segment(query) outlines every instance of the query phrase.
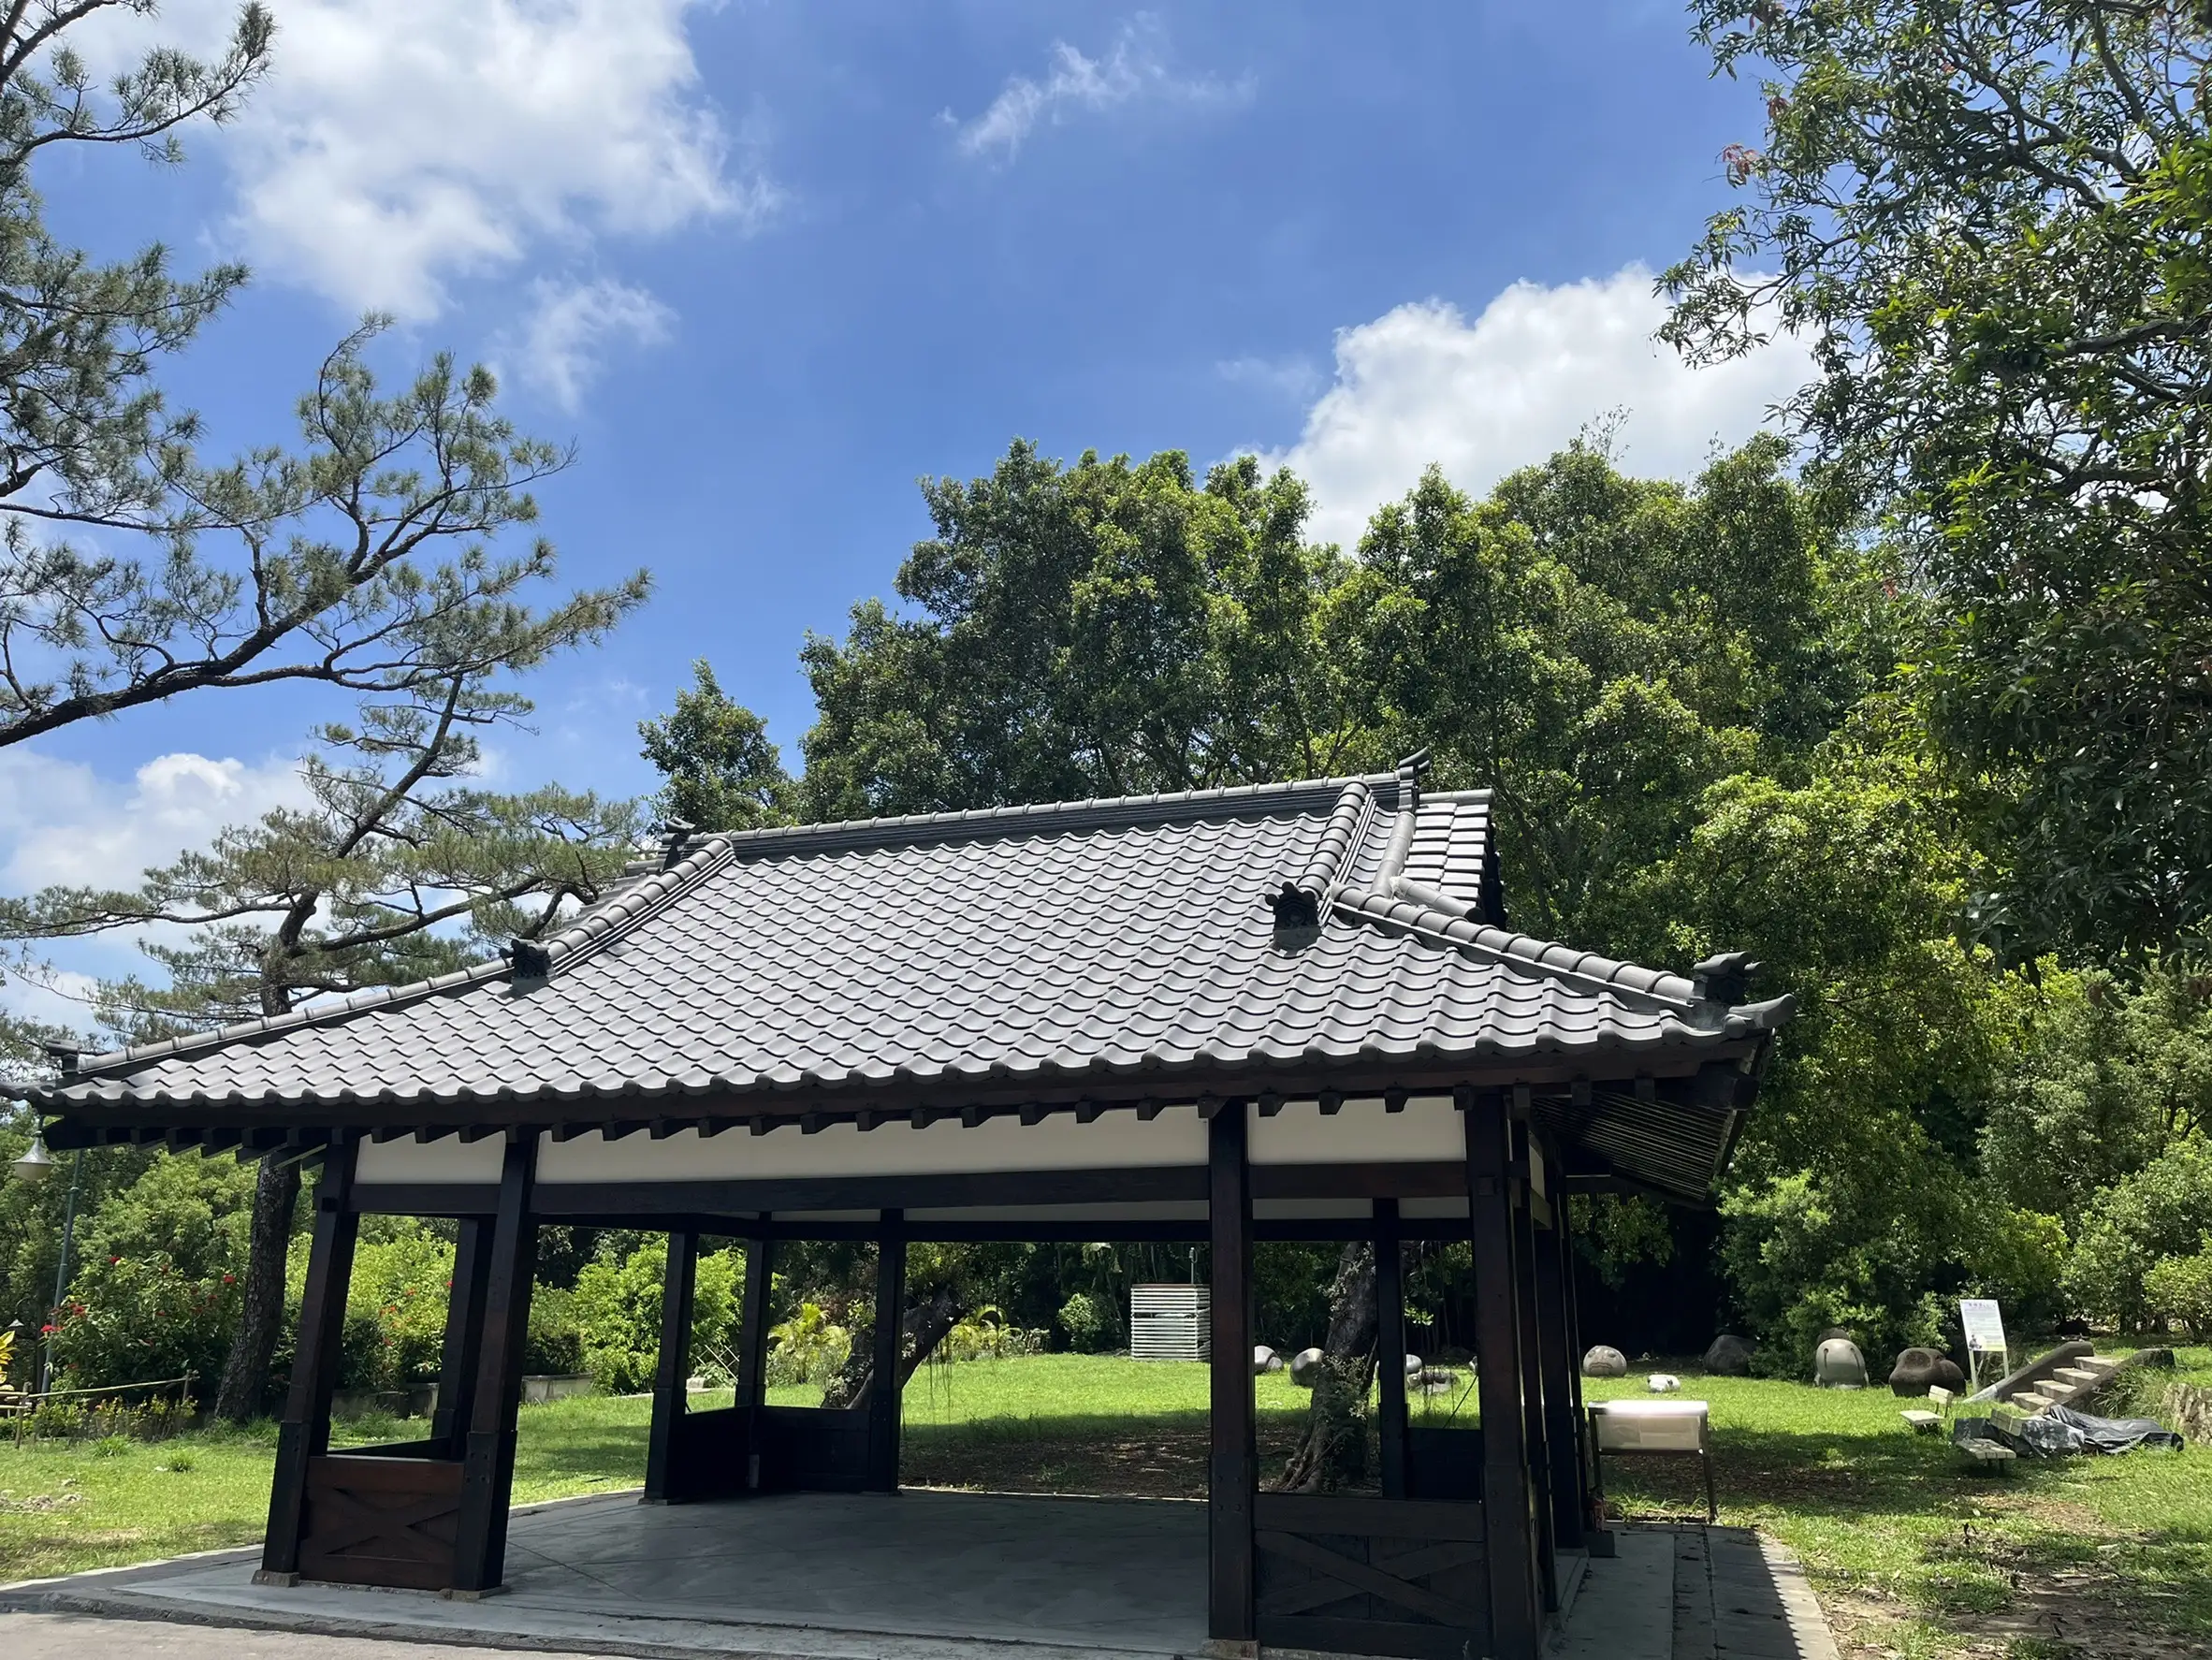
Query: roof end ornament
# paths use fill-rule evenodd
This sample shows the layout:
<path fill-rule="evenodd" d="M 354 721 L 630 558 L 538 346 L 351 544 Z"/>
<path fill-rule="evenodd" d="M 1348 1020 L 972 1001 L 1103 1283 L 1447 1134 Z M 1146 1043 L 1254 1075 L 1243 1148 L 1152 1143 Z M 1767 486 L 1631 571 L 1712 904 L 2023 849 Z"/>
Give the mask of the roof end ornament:
<path fill-rule="evenodd" d="M 506 954 L 513 966 L 514 977 L 517 982 L 544 982 L 551 977 L 551 956 L 549 949 L 541 941 L 517 938 L 512 941 Z"/>
<path fill-rule="evenodd" d="M 1747 1002 L 1751 979 L 1763 966 L 1745 952 L 1717 954 L 1695 965 L 1691 972 L 1695 994 L 1702 1000 L 1736 1007 Z"/>

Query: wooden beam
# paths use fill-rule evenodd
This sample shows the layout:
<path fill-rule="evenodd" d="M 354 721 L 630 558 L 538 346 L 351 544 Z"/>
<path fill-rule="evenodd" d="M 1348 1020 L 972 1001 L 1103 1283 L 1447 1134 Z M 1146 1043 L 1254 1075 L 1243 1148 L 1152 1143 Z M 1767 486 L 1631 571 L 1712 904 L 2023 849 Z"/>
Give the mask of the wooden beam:
<path fill-rule="evenodd" d="M 478 1596 L 502 1583 L 521 1376 L 535 1257 L 536 1227 L 530 1211 L 539 1138 L 533 1130 L 510 1136 L 504 1146 L 497 1210 L 493 1221 L 483 1335 L 464 1453 L 461 1500 L 457 1528 L 454 1592 Z"/>
<path fill-rule="evenodd" d="M 1254 1507 L 1258 1479 L 1252 1369 L 1252 1191 L 1247 1152 L 1247 1115 L 1238 1101 L 1233 1110 L 1214 1112 L 1209 1120 L 1209 1199 L 1211 1254 L 1211 1321 L 1209 1510 L 1209 1635 L 1218 1642 L 1256 1643 Z"/>
<path fill-rule="evenodd" d="M 900 1375 L 905 1302 L 907 1241 L 900 1211 L 885 1210 L 880 1230 L 871 1377 L 866 1408 L 869 1416 L 867 1470 L 864 1490 L 895 1494 L 898 1486 L 899 1439 L 902 1391 Z"/>
<path fill-rule="evenodd" d="M 444 1449 L 441 1456 L 455 1460 L 462 1456 L 481 1351 L 483 1315 L 490 1269 L 489 1223 L 481 1216 L 470 1216 L 458 1219 L 456 1254 L 442 1352 L 439 1387 L 430 1437 Z"/>
<path fill-rule="evenodd" d="M 1380 1198 L 1375 1201 L 1374 1230 L 1377 1318 L 1378 1415 L 1381 1492 L 1388 1500 L 1406 1497 L 1405 1458 L 1408 1423 L 1401 1236 L 1398 1201 Z"/>
<path fill-rule="evenodd" d="M 699 1238 L 695 1230 L 676 1230 L 668 1237 L 660 1339 L 642 1503 L 663 1504 L 669 1499 L 671 1465 L 677 1452 L 679 1421 L 687 1408 L 691 1337 Z"/>
<path fill-rule="evenodd" d="M 326 1158 L 314 1194 L 312 1241 L 290 1387 L 279 1433 L 260 1578 L 289 1584 L 298 1579 L 309 1462 L 327 1451 L 331 1400 L 336 1383 L 358 1223 L 349 1197 L 356 1161 L 354 1138 L 341 1135 Z"/>
<path fill-rule="evenodd" d="M 1492 1624 L 1490 1654 L 1496 1660 L 1535 1660 L 1541 1636 L 1533 1500 L 1521 1396 L 1521 1331 L 1514 1267 L 1514 1225 L 1508 1172 L 1512 1153 L 1505 1097 L 1498 1090 L 1466 1090 L 1461 1097 L 1466 1138 L 1476 1310 L 1475 1332 L 1483 1456 L 1483 1492 Z"/>

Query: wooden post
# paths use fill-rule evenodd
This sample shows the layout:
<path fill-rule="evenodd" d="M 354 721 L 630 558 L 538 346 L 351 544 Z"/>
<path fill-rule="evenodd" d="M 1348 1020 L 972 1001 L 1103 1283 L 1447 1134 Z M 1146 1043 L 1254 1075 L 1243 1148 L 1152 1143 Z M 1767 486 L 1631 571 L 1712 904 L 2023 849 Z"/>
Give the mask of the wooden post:
<path fill-rule="evenodd" d="M 681 1420 L 687 1408 L 691 1321 L 695 1289 L 698 1234 L 691 1230 L 672 1230 L 668 1241 L 659 1349 L 644 1489 L 641 1504 L 667 1504 L 670 1478 Z"/>
<path fill-rule="evenodd" d="M 1566 1195 L 1563 1193 L 1555 1202 L 1554 1216 L 1559 1241 L 1561 1289 L 1574 1435 L 1573 1443 L 1578 1512 L 1585 1528 L 1603 1522 L 1593 1507 L 1594 1485 L 1592 1449 L 1589 1445 L 1589 1420 L 1585 1406 L 1580 1370 L 1583 1346 L 1579 1316 L 1574 1231 Z"/>
<path fill-rule="evenodd" d="M 774 1241 L 766 1236 L 747 1241 L 737 1352 L 738 1373 L 735 1380 L 735 1405 L 758 1406 L 765 1404 L 765 1361 L 768 1338 L 769 1300 L 772 1288 Z"/>
<path fill-rule="evenodd" d="M 461 1500 L 457 1528 L 454 1593 L 477 1596 L 502 1583 L 514 1466 L 522 1366 L 534 1266 L 536 1227 L 531 1214 L 538 1141 L 537 1131 L 520 1128 L 508 1133 L 492 1230 L 479 1360 L 464 1450 Z"/>
<path fill-rule="evenodd" d="M 875 1303 L 874 1352 L 866 1407 L 869 1415 L 867 1469 L 864 1491 L 895 1493 L 898 1487 L 899 1443 L 902 1394 L 900 1375 L 905 1299 L 906 1239 L 901 1210 L 886 1210 L 882 1213 Z"/>
<path fill-rule="evenodd" d="M 1558 1609 L 1549 1441 L 1536 1290 L 1534 1172 L 1536 1156 L 1525 1114 L 1527 1090 L 1518 1088 L 1510 1123 L 1512 1153 L 1513 1276 L 1520 1336 L 1521 1391 L 1527 1463 L 1533 1505 L 1533 1531 L 1541 1608 L 1550 1612 Z"/>
<path fill-rule="evenodd" d="M 1558 1549 L 1583 1549 L 1583 1502 L 1579 1466 L 1579 1435 L 1574 1376 L 1577 1361 L 1571 1350 L 1565 1295 L 1564 1193 L 1551 1195 L 1553 1224 L 1535 1230 L 1534 1264 L 1538 1342 L 1545 1419 L 1552 1536 Z"/>
<path fill-rule="evenodd" d="M 1521 1395 L 1521 1327 L 1516 1280 L 1510 1166 L 1511 1139 L 1504 1095 L 1500 1091 L 1463 1089 L 1456 1094 L 1464 1117 L 1476 1303 L 1475 1332 L 1483 1457 L 1483 1504 L 1491 1607 L 1492 1660 L 1535 1660 L 1540 1631 L 1534 1506 Z"/>
<path fill-rule="evenodd" d="M 1217 1641 L 1256 1644 L 1254 1512 L 1258 1478 L 1252 1361 L 1252 1201 L 1247 1154 L 1247 1106 L 1240 1100 L 1220 1104 L 1210 1123 L 1211 1361 L 1209 1502 L 1210 1541 L 1209 1635 Z"/>
<path fill-rule="evenodd" d="M 454 1270 L 451 1280 L 436 1403 L 429 1438 L 440 1445 L 442 1458 L 459 1459 L 469 1422 L 473 1384 L 480 1358 L 484 1302 L 490 1265 L 487 1219 L 469 1216 L 459 1219 Z"/>
<path fill-rule="evenodd" d="M 315 1190 L 310 1260 L 303 1293 L 294 1365 L 277 1446 L 260 1582 L 294 1583 L 298 1577 L 309 1461 L 327 1451 L 332 1394 L 335 1387 L 359 1218 L 351 1202 L 357 1138 L 348 1131 L 335 1138 L 327 1151 Z"/>
<path fill-rule="evenodd" d="M 1406 1497 L 1406 1443 L 1408 1424 L 1402 1262 L 1398 1200 L 1383 1197 L 1374 1201 L 1377 1323 L 1378 1411 L 1381 1492 L 1385 1498 Z"/>

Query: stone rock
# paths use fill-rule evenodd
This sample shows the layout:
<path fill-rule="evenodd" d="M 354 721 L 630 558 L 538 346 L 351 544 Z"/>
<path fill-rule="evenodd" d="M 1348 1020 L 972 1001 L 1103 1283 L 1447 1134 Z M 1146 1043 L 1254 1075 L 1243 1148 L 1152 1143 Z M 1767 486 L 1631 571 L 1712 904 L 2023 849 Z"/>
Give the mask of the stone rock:
<path fill-rule="evenodd" d="M 1868 1372 L 1864 1357 L 1855 1343 L 1843 1338 L 1830 1338 L 1819 1344 L 1814 1356 L 1814 1381 L 1818 1386 L 1827 1388 L 1856 1389 L 1865 1387 L 1868 1381 Z"/>
<path fill-rule="evenodd" d="M 1601 1345 L 1591 1347 L 1582 1359 L 1581 1370 L 1584 1376 L 1600 1378 L 1616 1378 L 1625 1376 L 1628 1363 L 1625 1356 L 1617 1348 Z"/>
<path fill-rule="evenodd" d="M 1888 1380 L 1894 1394 L 1900 1397 L 1925 1397 L 1931 1387 L 1941 1387 L 1957 1392 L 1963 1390 L 1965 1382 L 1963 1373 L 1956 1363 L 1936 1350 L 1914 1347 L 1899 1352 Z"/>
<path fill-rule="evenodd" d="M 1409 1353 L 1404 1358 L 1404 1369 L 1406 1376 L 1410 1379 L 1416 1377 L 1421 1373 L 1424 1363 L 1420 1356 Z"/>
<path fill-rule="evenodd" d="M 1307 1347 L 1292 1357 L 1288 1364 L 1291 1380 L 1296 1385 L 1310 1389 L 1315 1386 L 1320 1365 L 1324 1358 L 1324 1351 L 1318 1347 Z"/>
<path fill-rule="evenodd" d="M 1715 1338 L 1702 1358 L 1702 1365 L 1709 1373 L 1724 1376 L 1746 1376 L 1750 1374 L 1754 1347 L 1748 1340 L 1733 1334 L 1722 1333 Z"/>
<path fill-rule="evenodd" d="M 1283 1371 L 1285 1365 L 1280 1356 L 1267 1345 L 1258 1345 L 1253 1351 L 1253 1368 L 1255 1376 Z"/>
<path fill-rule="evenodd" d="M 1679 1376 L 1669 1374 L 1652 1374 L 1647 1380 L 1648 1391 L 1653 1393 L 1678 1392 L 1681 1387 Z"/>
<path fill-rule="evenodd" d="M 1460 1385 L 1460 1375 L 1448 1367 L 1426 1366 L 1409 1381 L 1417 1393 L 1426 1396 L 1446 1394 L 1454 1391 Z"/>

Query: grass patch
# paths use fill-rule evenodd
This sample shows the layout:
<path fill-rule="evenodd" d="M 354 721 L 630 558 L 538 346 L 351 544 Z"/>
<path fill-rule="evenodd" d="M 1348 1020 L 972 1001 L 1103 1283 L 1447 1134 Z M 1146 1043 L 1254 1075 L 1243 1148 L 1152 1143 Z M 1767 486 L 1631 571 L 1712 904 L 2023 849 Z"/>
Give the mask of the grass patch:
<path fill-rule="evenodd" d="M 2017 1465 L 2011 1477 L 1990 1478 L 1959 1465 L 1941 1440 L 1909 1434 L 1886 1389 L 1826 1392 L 1783 1381 L 1706 1378 L 1678 1365 L 1687 1392 L 1712 1403 L 1723 1522 L 1764 1528 L 1803 1556 L 1850 1652 L 1928 1660 L 1964 1654 L 2155 1659 L 2204 1653 L 2212 1638 L 2212 1450 Z M 924 1370 L 906 1391 L 903 1478 L 914 1484 L 1007 1490 L 1119 1492 L 1197 1497 L 1204 1493 L 1208 1380 L 1203 1365 L 1044 1355 Z M 201 1433 L 159 1444 L 0 1445 L 0 1581 L 257 1541 L 266 1511 L 273 1429 Z M 650 1414 L 648 1399 L 579 1397 L 522 1409 L 516 1487 L 519 1503 L 633 1486 L 642 1479 Z M 1631 1517 L 1655 1520 L 1703 1515 L 1695 1464 L 1624 1461 L 1608 1466 L 1608 1492 Z M 1257 1381 L 1262 1467 L 1276 1467 L 1301 1428 L 1307 1397 L 1277 1374 Z M 340 1446 L 418 1436 L 420 1421 L 365 1420 L 339 1427 Z M 1587 1384 L 1594 1400 L 1641 1392 L 1640 1379 Z M 2212 1349 L 2182 1350 L 2183 1376 L 2212 1373 Z M 778 1404 L 805 1405 L 819 1397 L 799 1388 L 773 1392 Z M 1448 1397 L 1416 1407 L 1439 1421 L 1455 1407 Z"/>

